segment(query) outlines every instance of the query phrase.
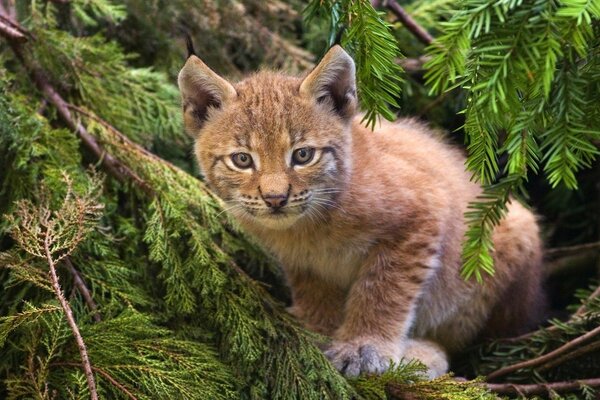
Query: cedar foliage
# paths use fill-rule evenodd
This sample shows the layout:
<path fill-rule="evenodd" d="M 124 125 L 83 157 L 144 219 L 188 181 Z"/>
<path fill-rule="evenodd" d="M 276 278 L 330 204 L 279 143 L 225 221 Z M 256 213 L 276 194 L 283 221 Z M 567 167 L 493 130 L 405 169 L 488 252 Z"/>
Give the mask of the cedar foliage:
<path fill-rule="evenodd" d="M 412 363 L 399 365 L 382 376 L 346 380 L 333 369 L 316 346 L 327 340 L 302 330 L 285 312 L 286 289 L 273 263 L 231 222 L 220 201 L 195 177 L 189 138 L 184 136 L 174 78 L 184 59 L 183 33 L 192 34 L 198 51 L 209 64 L 236 77 L 263 64 L 293 72 L 307 70 L 315 60 L 297 39 L 317 34 L 301 30 L 299 23 L 303 6 L 316 24 L 333 15 L 329 28 L 330 43 L 344 24 L 347 28 L 340 41 L 357 59 L 360 94 L 370 122 L 379 114 L 394 117 L 387 104 L 402 106 L 405 93 L 422 92 L 423 85 L 403 73 L 395 62 L 400 53 L 397 39 L 405 36 L 400 26 L 388 22 L 365 1 L 320 2 L 246 0 L 226 2 L 180 0 L 164 2 L 94 0 L 48 1 L 17 1 L 14 17 L 29 33 L 17 52 L 3 37 L 0 46 L 0 249 L 0 398 L 89 398 L 91 394 L 73 335 L 51 285 L 47 262 L 39 256 L 39 233 L 49 217 L 66 237 L 76 232 L 82 233 L 57 250 L 59 281 L 85 341 L 100 398 L 296 399 L 393 398 L 395 388 L 418 398 L 475 399 L 497 398 L 476 382 L 458 382 L 446 376 L 428 383 L 419 376 L 422 366 Z M 45 97 L 31 70 L 37 68 L 68 105 L 72 116 L 98 143 L 128 171 L 111 169 L 78 137 L 52 101 Z M 475 7 L 467 1 L 436 0 L 413 5 L 411 11 L 431 30 L 443 28 L 429 10 L 453 21 L 455 10 Z M 555 107 L 565 107 L 556 97 L 572 93 L 555 87 L 556 76 L 549 85 L 556 95 L 542 94 L 545 115 L 535 114 L 535 127 L 543 128 Z M 545 340 L 534 337 L 541 345 L 502 362 L 486 354 L 502 354 L 503 348 L 484 353 L 490 367 L 473 367 L 479 373 L 546 351 Z M 599 74 L 576 53 L 572 66 L 588 78 Z M 594 8 L 580 17 L 566 13 L 564 19 L 577 19 L 597 30 Z M 486 146 L 487 156 L 503 151 L 494 135 Z M 464 86 L 470 70 L 466 67 L 449 76 Z M 576 95 L 579 104 L 593 94 L 593 85 L 578 83 L 587 90 Z M 598 58 L 590 35 L 580 37 L 590 55 Z M 503 190 L 488 197 L 502 208 L 506 200 Z M 463 44 L 452 57 L 467 57 L 470 44 Z M 591 106 L 585 116 L 592 123 L 599 114 Z M 586 329 L 576 320 L 580 330 L 559 337 L 564 341 Z M 591 158 L 564 168 L 573 173 Z M 597 309 L 590 306 L 584 316 L 597 319 Z M 410 42 L 406 54 L 421 49 Z M 516 1 L 505 15 L 523 6 Z M 555 65 L 564 63 L 562 48 Z M 566 125 L 574 118 L 565 110 Z M 569 32 L 579 31 L 581 24 L 574 24 Z M 485 231 L 472 235 L 485 240 Z M 1 2 L 0 12 L 12 3 Z M 521 94 L 522 86 L 509 87 Z M 435 60 L 437 48 L 429 49 Z M 560 139 L 562 130 L 551 134 Z M 516 80 L 508 85 L 527 84 Z"/>

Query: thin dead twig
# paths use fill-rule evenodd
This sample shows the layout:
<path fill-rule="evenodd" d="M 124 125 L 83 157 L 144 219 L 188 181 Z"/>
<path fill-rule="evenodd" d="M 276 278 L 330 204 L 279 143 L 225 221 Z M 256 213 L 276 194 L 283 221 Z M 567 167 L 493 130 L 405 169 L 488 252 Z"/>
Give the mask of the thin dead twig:
<path fill-rule="evenodd" d="M 376 0 L 371 2 L 374 8 L 384 7 L 391 11 L 406 28 L 420 41 L 426 45 L 431 45 L 435 38 L 425 29 L 420 25 L 394 0 L 388 0 L 380 1 Z"/>
<path fill-rule="evenodd" d="M 562 346 L 556 349 L 551 352 L 538 357 L 508 366 L 495 371 L 487 375 L 486 382 L 508 374 L 520 369 L 533 367 L 554 359 L 562 355 L 566 352 L 576 347 L 586 341 L 600 334 L 600 327 L 598 327 L 568 342 Z"/>
<path fill-rule="evenodd" d="M 564 381 L 535 384 L 518 384 L 506 383 L 496 384 L 486 383 L 485 386 L 494 393 L 509 395 L 509 394 L 524 395 L 549 395 L 553 392 L 561 393 L 578 389 L 583 386 L 600 387 L 600 378 L 594 378 L 590 379 L 585 379 L 574 381 Z"/>
<path fill-rule="evenodd" d="M 570 246 L 551 248 L 546 250 L 546 256 L 549 258 L 554 259 L 566 256 L 573 255 L 577 255 L 584 251 L 596 251 L 600 253 L 600 242 L 591 242 L 593 243 L 588 243 Z"/>
<path fill-rule="evenodd" d="M 77 289 L 84 299 L 85 302 L 88 307 L 93 313 L 93 317 L 96 322 L 100 322 L 102 320 L 96 304 L 83 278 L 79 272 L 75 267 L 69 257 L 66 257 L 63 262 L 69 271 L 73 278 L 74 284 Z"/>

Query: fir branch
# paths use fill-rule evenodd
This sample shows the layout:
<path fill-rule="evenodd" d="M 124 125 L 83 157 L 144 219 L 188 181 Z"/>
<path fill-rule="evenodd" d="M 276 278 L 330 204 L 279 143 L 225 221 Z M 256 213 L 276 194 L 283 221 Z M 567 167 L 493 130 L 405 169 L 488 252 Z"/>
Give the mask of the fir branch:
<path fill-rule="evenodd" d="M 378 115 L 390 120 L 394 120 L 396 116 L 388 106 L 398 108 L 397 98 L 401 91 L 401 87 L 403 70 L 396 60 L 401 56 L 397 43 L 391 32 L 391 27 L 373 7 L 368 0 L 345 0 L 340 2 L 332 1 L 312 0 L 305 9 L 305 23 L 309 23 L 317 15 L 330 19 L 329 46 L 333 45 L 339 32 L 344 32 L 341 36 L 341 45 L 352 54 L 356 65 L 359 96 L 362 105 L 366 110 L 364 119 L 370 127 L 374 128 Z"/>
<path fill-rule="evenodd" d="M 506 375 L 519 369 L 535 367 L 550 360 L 554 359 L 568 351 L 578 346 L 584 342 L 600 334 L 600 327 L 598 327 L 570 341 L 549 353 L 545 354 L 541 356 L 518 363 L 502 368 L 491 373 L 486 376 L 486 380 L 489 381 Z"/>

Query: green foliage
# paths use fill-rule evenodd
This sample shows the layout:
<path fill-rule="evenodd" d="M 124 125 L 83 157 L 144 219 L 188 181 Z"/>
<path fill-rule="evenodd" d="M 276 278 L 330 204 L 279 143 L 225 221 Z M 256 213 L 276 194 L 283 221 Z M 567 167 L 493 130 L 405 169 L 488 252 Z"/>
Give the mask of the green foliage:
<path fill-rule="evenodd" d="M 489 393 L 486 389 L 471 382 L 459 382 L 449 375 L 442 376 L 431 381 L 427 381 L 422 378 L 427 369 L 417 361 L 394 366 L 379 376 L 364 376 L 350 380 L 357 390 L 364 398 L 376 400 L 386 400 L 390 392 L 397 396 L 400 392 L 400 398 L 416 398 L 426 400 L 450 399 L 457 400 L 479 399 L 484 400 L 498 398 L 495 394 Z"/>
<path fill-rule="evenodd" d="M 441 24 L 443 33 L 429 48 L 431 59 L 427 65 L 426 78 L 433 92 L 441 92 L 457 86 L 467 90 L 464 128 L 467 138 L 469 153 L 467 167 L 486 188 L 484 200 L 472 206 L 477 211 L 466 214 L 470 224 L 463 254 L 465 261 L 464 276 L 480 275 L 481 271 L 493 272 L 490 255 L 492 249 L 491 232 L 502 216 L 510 193 L 520 188 L 530 172 L 537 173 L 541 163 L 548 180 L 553 187 L 564 185 L 572 189 L 577 188 L 576 172 L 590 165 L 599 153 L 594 141 L 600 138 L 600 119 L 595 111 L 600 105 L 597 93 L 589 91 L 590 71 L 598 72 L 598 38 L 592 33 L 598 29 L 600 2 L 537 0 L 533 2 L 469 0 L 463 1 L 447 22 Z M 505 153 L 508 158 L 506 168 L 501 172 L 497 158 Z"/>
<path fill-rule="evenodd" d="M 305 13 L 306 25 L 316 17 L 330 19 L 330 32 L 328 45 L 333 46 L 337 33 L 343 30 L 340 44 L 351 53 L 356 63 L 359 98 L 365 110 L 365 119 L 370 126 L 374 128 L 378 114 L 389 120 L 394 120 L 395 116 L 388 106 L 398 107 L 396 98 L 400 91 L 403 71 L 397 63 L 397 59 L 401 56 L 388 24 L 382 19 L 382 15 L 373 9 L 370 2 L 366 0 L 352 1 L 322 1 L 312 0 L 306 8 Z"/>
<path fill-rule="evenodd" d="M 168 2 L 76 0 L 65 3 L 34 0 L 17 3 L 17 17 L 34 35 L 23 46 L 25 59 L 41 68 L 52 86 L 71 104 L 71 113 L 106 150 L 145 183 L 145 188 L 109 175 L 99 185 L 96 171 L 102 165 L 81 143 L 34 86 L 26 70 L 4 42 L 0 48 L 0 228 L 0 398 L 90 398 L 77 346 L 49 282 L 46 263 L 35 250 L 41 225 L 34 222 L 50 216 L 58 233 L 54 255 L 68 258 L 85 283 L 98 310 L 93 311 L 66 264 L 57 265 L 61 283 L 85 340 L 101 398 L 322 399 L 385 399 L 393 386 L 409 396 L 436 399 L 495 398 L 475 382 L 458 382 L 448 376 L 429 382 L 421 377 L 422 366 L 412 363 L 399 365 L 381 376 L 364 376 L 349 382 L 339 375 L 315 345 L 325 340 L 303 330 L 283 311 L 284 285 L 272 262 L 248 240 L 223 211 L 221 202 L 191 172 L 188 138 L 183 135 L 175 76 L 184 59 L 183 32 L 190 32 L 201 55 L 212 66 L 235 76 L 264 64 L 300 72 L 312 66 L 312 55 L 297 46 L 300 2 L 246 0 L 229 2 L 177 0 Z M 518 192 L 528 173 L 543 167 L 553 184 L 573 184 L 576 171 L 589 165 L 596 154 L 587 144 L 596 137 L 600 108 L 592 101 L 599 92 L 597 1 L 538 2 L 534 5 L 511 1 L 500 8 L 507 23 L 527 22 L 520 37 L 503 38 L 517 31 L 502 27 L 497 15 L 489 13 L 490 29 L 483 27 L 441 58 L 434 54 L 433 62 L 455 64 L 455 72 L 433 75 L 432 86 L 439 91 L 461 83 L 468 97 L 465 126 L 472 156 L 468 167 L 488 185 L 481 201 L 471 209 L 465 273 L 481 279 L 480 264 L 491 270 L 489 233 L 502 215 L 504 203 Z M 388 105 L 395 107 L 403 72 L 395 63 L 399 55 L 391 25 L 364 0 L 335 2 L 309 2 L 308 16 L 331 17 L 330 45 L 343 25 L 346 29 L 340 40 L 357 60 L 359 88 L 371 124 L 377 113 L 392 118 Z M 440 0 L 411 5 L 416 17 L 436 30 L 434 15 L 449 15 L 454 0 Z M 82 195 L 104 205 L 101 216 L 97 209 L 80 233 L 75 203 L 63 201 Z M 11 225 L 21 226 L 22 234 L 12 239 L 8 233 Z M 505 152 L 509 161 L 504 172 L 498 159 Z M 471 0 L 459 4 L 473 14 Z M 467 18 L 466 27 L 482 22 Z M 504 73 L 517 67 L 519 74 Z M 505 60 L 494 56 L 512 54 Z"/>

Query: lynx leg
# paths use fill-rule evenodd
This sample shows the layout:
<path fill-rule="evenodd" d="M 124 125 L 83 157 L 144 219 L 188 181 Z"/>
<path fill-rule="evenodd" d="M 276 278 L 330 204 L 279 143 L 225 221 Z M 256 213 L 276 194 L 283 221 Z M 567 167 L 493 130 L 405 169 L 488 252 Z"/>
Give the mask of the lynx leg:
<path fill-rule="evenodd" d="M 389 368 L 390 362 L 398 362 L 404 355 L 404 345 L 414 317 L 416 302 L 426 282 L 440 265 L 437 256 L 437 249 L 432 243 L 430 236 L 426 241 L 407 241 L 394 248 L 376 248 L 362 270 L 360 275 L 350 291 L 345 306 L 345 315 L 343 323 L 335 333 L 332 345 L 325 353 L 335 367 L 347 376 L 354 376 L 364 373 L 380 373 Z M 412 251 L 407 250 L 407 245 Z"/>
<path fill-rule="evenodd" d="M 341 323 L 343 318 L 342 309 L 343 311 L 345 294 L 340 288 L 330 284 L 319 278 L 309 271 L 304 270 L 300 271 L 287 271 L 288 280 L 292 290 L 292 306 L 288 308 L 288 311 L 302 322 L 304 326 L 311 330 L 322 334 L 331 336 Z"/>

